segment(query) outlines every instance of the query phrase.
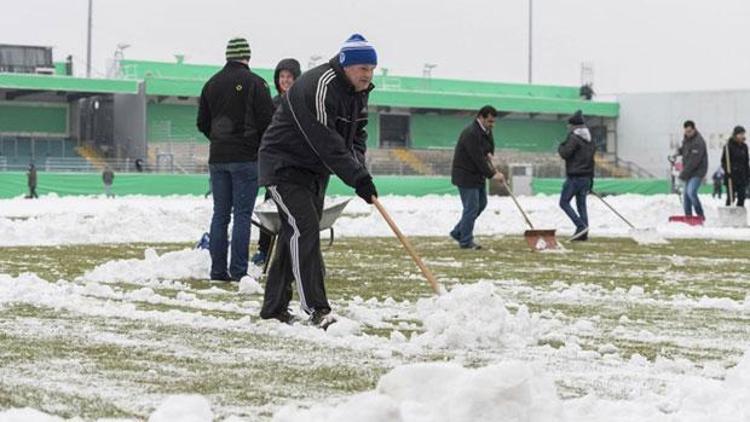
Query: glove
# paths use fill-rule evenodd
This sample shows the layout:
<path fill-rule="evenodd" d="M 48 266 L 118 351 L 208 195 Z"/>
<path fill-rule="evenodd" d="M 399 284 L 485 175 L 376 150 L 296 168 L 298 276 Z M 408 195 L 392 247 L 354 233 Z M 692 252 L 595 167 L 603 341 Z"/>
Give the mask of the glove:
<path fill-rule="evenodd" d="M 372 178 L 368 176 L 368 177 L 362 179 L 357 185 L 355 189 L 356 194 L 369 204 L 373 204 L 372 197 L 377 197 L 378 195 L 375 185 L 373 183 Z"/>

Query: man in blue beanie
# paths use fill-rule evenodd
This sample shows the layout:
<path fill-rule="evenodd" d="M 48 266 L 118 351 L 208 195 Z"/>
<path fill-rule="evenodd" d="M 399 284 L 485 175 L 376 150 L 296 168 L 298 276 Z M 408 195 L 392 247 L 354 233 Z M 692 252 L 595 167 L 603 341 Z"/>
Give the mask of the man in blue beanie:
<path fill-rule="evenodd" d="M 365 164 L 368 93 L 374 88 L 372 80 L 377 61 L 376 51 L 362 35 L 354 34 L 344 43 L 337 55 L 326 63 L 307 71 L 297 80 L 283 97 L 272 123 L 262 139 L 259 154 L 259 184 L 268 188 L 278 208 L 282 223 L 273 259 L 268 274 L 261 317 L 289 323 L 295 319 L 287 308 L 292 297 L 292 282 L 296 285 L 303 311 L 309 315 L 309 323 L 324 329 L 334 321 L 327 298 L 324 283 L 325 270 L 320 247 L 319 225 L 326 189 L 330 175 L 334 174 L 354 189 L 358 195 L 369 204 L 378 194 Z"/>

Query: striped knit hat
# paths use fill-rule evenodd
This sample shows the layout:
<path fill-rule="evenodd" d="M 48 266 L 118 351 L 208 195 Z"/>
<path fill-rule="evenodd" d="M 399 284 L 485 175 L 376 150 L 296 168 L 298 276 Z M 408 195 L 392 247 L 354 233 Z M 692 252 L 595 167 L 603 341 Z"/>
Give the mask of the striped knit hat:
<path fill-rule="evenodd" d="M 342 67 L 364 64 L 369 65 L 377 65 L 377 55 L 373 46 L 360 34 L 353 34 L 346 41 L 341 48 L 339 55 L 339 61 Z"/>
<path fill-rule="evenodd" d="M 226 50 L 226 61 L 235 60 L 249 60 L 251 56 L 251 50 L 247 40 L 241 37 L 237 37 L 229 40 Z"/>

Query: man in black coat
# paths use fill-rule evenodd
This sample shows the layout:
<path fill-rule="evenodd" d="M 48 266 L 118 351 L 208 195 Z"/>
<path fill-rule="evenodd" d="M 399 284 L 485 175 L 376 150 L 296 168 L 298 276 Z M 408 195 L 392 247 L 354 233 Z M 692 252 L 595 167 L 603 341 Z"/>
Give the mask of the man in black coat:
<path fill-rule="evenodd" d="M 319 225 L 327 183 L 331 174 L 335 174 L 346 184 L 355 188 L 357 195 L 370 204 L 378 193 L 365 165 L 367 110 L 369 93 L 374 87 L 371 82 L 377 62 L 375 50 L 360 34 L 354 34 L 345 42 L 338 55 L 327 62 L 304 73 L 282 98 L 281 106 L 275 114 L 271 125 L 262 140 L 259 156 L 260 184 L 267 187 L 277 205 L 282 223 L 274 256 L 268 274 L 261 318 L 291 322 L 294 318 L 287 308 L 292 296 L 291 284 L 295 281 L 303 311 L 310 315 L 309 323 L 325 329 L 333 320 L 324 285 L 325 271 L 320 246 Z"/>
<path fill-rule="evenodd" d="M 707 149 L 705 141 L 700 133 L 696 128 L 695 122 L 689 120 L 684 122 L 683 127 L 685 135 L 681 146 L 678 150 L 676 156 L 682 156 L 683 168 L 679 175 L 679 179 L 685 183 L 683 203 L 685 216 L 693 216 L 693 209 L 699 218 L 705 218 L 703 209 L 699 199 L 698 192 L 702 182 L 706 176 L 708 169 L 708 158 Z"/>
<path fill-rule="evenodd" d="M 584 241 L 588 240 L 589 224 L 587 210 L 587 196 L 593 186 L 593 180 L 595 169 L 595 156 L 596 148 L 589 130 L 586 126 L 582 112 L 578 110 L 568 121 L 569 130 L 565 141 L 558 146 L 558 154 L 565 160 L 566 172 L 566 179 L 563 185 L 559 205 L 575 225 L 576 229 L 570 240 L 579 241 Z M 569 203 L 575 196 L 577 213 Z"/>
<path fill-rule="evenodd" d="M 731 137 L 724 148 L 721 159 L 721 165 L 724 171 L 725 177 L 725 183 L 728 188 L 728 193 L 726 202 L 726 206 L 731 206 L 735 199 L 737 207 L 744 207 L 744 202 L 746 198 L 746 192 L 750 175 L 750 164 L 748 156 L 748 148 L 746 144 L 746 135 L 744 127 L 740 126 L 736 126 Z"/>
<path fill-rule="evenodd" d="M 213 197 L 213 214 L 210 231 L 210 252 L 212 261 L 210 275 L 212 280 L 237 281 L 247 274 L 251 216 L 258 189 L 257 157 L 260 140 L 270 123 L 273 112 L 273 106 L 268 86 L 262 78 L 251 71 L 248 66 L 251 53 L 249 45 L 244 38 L 235 38 L 229 41 L 226 51 L 226 65 L 205 84 L 201 94 L 197 119 L 198 129 L 210 140 L 209 161 L 210 178 Z M 231 214 L 234 219 L 231 242 L 231 265 L 227 268 L 227 254 L 228 244 L 227 231 Z"/>
<path fill-rule="evenodd" d="M 274 110 L 278 110 L 281 104 L 283 95 L 287 92 L 292 85 L 299 77 L 301 73 L 300 63 L 296 59 L 290 58 L 285 58 L 278 63 L 274 72 L 274 83 L 277 91 L 277 95 L 273 99 Z M 259 237 L 258 246 L 258 250 L 251 260 L 253 264 L 260 266 L 264 265 L 268 257 L 271 241 L 271 236 L 262 231 Z M 265 201 L 271 199 L 270 191 L 266 188 Z"/>
<path fill-rule="evenodd" d="M 461 248 L 478 250 L 482 247 L 474 242 L 473 232 L 475 221 L 486 207 L 487 201 L 486 179 L 494 178 L 501 181 L 505 180 L 503 174 L 495 169 L 491 160 L 494 153 L 494 140 L 492 132 L 498 112 L 494 107 L 487 105 L 480 109 L 475 120 L 463 130 L 456 145 L 452 165 L 452 184 L 458 187 L 463 209 L 461 218 L 450 233 L 451 237 L 458 242 Z"/>

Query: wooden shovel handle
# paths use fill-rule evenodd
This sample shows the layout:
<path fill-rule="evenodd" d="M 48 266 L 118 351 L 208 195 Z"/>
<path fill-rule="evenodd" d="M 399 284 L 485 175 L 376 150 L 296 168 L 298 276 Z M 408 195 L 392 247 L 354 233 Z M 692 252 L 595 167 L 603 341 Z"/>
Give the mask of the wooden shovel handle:
<path fill-rule="evenodd" d="M 396 224 L 380 202 L 377 197 L 373 196 L 372 201 L 373 204 L 378 210 L 396 236 L 402 244 L 421 271 L 424 277 L 426 278 L 436 295 L 440 295 L 441 293 L 438 283 L 435 277 L 428 267 L 424 263 L 421 258 L 416 252 L 406 236 L 405 237 Z"/>

